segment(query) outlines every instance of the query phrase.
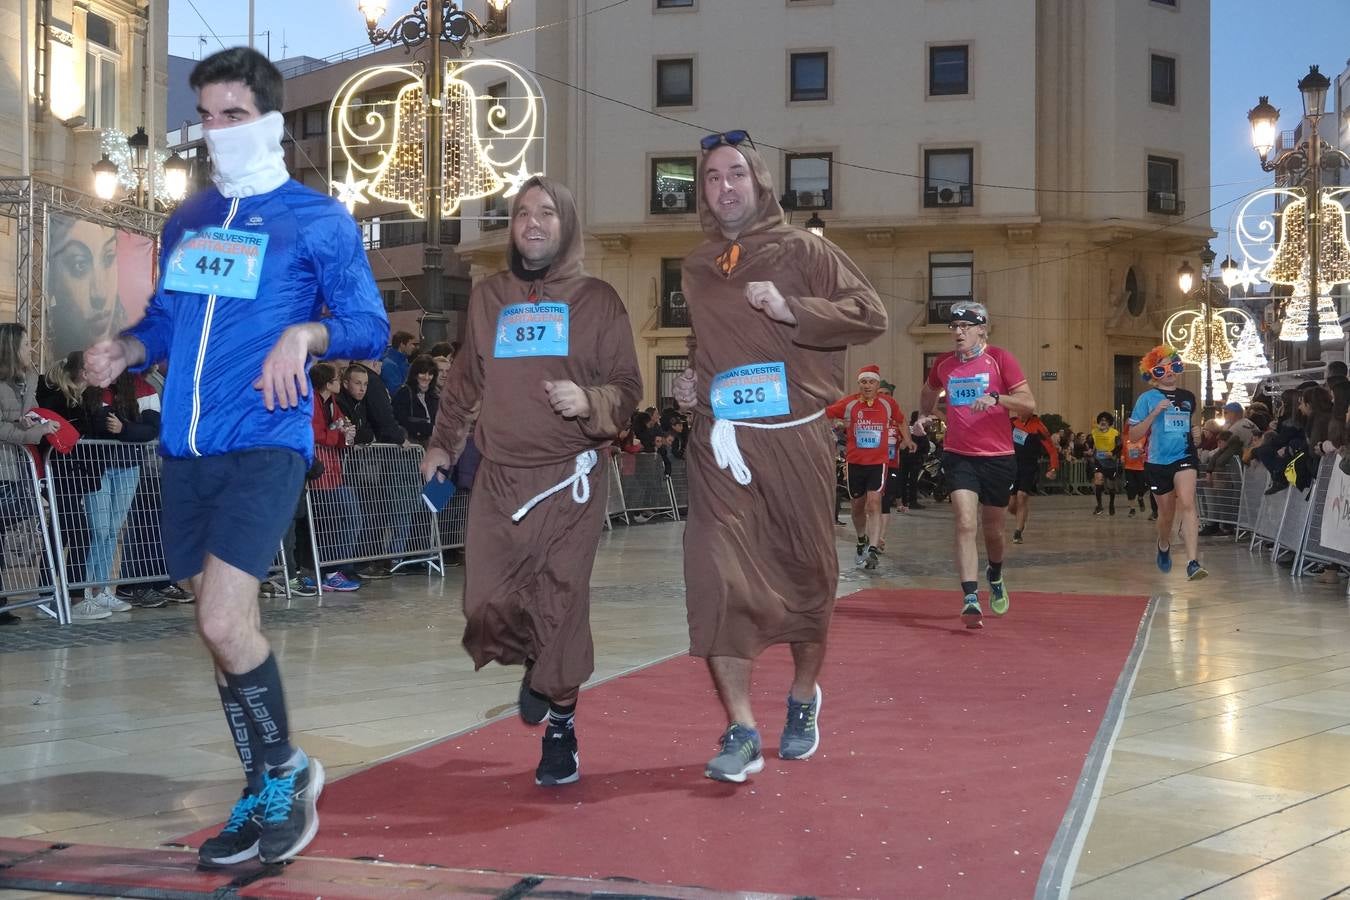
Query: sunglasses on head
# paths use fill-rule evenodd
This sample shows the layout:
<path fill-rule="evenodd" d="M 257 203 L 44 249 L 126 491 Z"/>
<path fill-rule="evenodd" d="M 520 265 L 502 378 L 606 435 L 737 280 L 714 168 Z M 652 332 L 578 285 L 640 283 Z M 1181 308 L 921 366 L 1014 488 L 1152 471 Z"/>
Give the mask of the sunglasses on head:
<path fill-rule="evenodd" d="M 1152 372 L 1153 377 L 1157 378 L 1161 378 L 1165 377 L 1169 370 L 1174 373 L 1181 374 L 1184 370 L 1184 363 L 1179 360 L 1175 360 L 1168 366 L 1161 365 L 1153 367 Z"/>
<path fill-rule="evenodd" d="M 743 130 L 732 130 L 725 132 L 710 134 L 701 139 L 701 147 L 705 152 L 710 151 L 716 147 L 723 144 L 735 147 L 743 143 L 749 143 L 751 147 L 755 146 L 747 131 Z"/>

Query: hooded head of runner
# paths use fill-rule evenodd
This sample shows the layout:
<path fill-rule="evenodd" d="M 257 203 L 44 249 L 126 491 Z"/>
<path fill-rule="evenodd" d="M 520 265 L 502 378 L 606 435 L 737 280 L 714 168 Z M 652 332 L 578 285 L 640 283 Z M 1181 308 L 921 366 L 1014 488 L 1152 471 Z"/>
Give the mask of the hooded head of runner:
<path fill-rule="evenodd" d="M 542 175 L 536 175 L 526 181 L 513 199 L 511 214 L 511 245 L 509 253 L 512 271 L 518 274 L 526 273 L 536 278 L 547 276 L 549 280 L 581 275 L 585 251 L 572 192 L 560 182 Z"/>
<path fill-rule="evenodd" d="M 705 137 L 697 171 L 699 216 L 703 231 L 711 238 L 725 238 L 734 241 L 784 223 L 784 213 L 775 193 L 769 169 L 745 132 L 728 132 Z"/>
<path fill-rule="evenodd" d="M 1170 388 L 1174 387 L 1177 378 L 1184 370 L 1184 364 L 1177 350 L 1171 346 L 1164 344 L 1153 348 L 1140 360 L 1140 370 L 1142 379 L 1156 386 Z"/>

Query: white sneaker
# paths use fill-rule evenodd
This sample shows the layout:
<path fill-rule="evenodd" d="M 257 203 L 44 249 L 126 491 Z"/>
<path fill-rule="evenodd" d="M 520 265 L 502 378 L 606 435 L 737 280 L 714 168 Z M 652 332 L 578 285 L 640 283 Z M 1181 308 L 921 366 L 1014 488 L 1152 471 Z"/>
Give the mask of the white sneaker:
<path fill-rule="evenodd" d="M 87 598 L 72 606 L 71 611 L 72 621 L 90 621 L 107 618 L 112 615 L 112 611 L 97 603 L 94 599 Z"/>
<path fill-rule="evenodd" d="M 99 606 L 111 612 L 125 612 L 133 609 L 132 605 L 116 597 L 115 593 L 110 588 L 103 588 L 94 598 L 94 602 Z"/>

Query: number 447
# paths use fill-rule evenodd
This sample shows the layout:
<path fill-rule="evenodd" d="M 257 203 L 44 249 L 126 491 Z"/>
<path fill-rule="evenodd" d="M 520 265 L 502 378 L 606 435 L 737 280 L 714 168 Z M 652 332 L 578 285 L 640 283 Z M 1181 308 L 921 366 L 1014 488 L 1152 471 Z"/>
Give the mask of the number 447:
<path fill-rule="evenodd" d="M 229 258 L 213 257 L 208 258 L 204 256 L 198 259 L 194 266 L 203 274 L 209 273 L 220 276 L 228 276 L 234 264 L 234 260 Z"/>

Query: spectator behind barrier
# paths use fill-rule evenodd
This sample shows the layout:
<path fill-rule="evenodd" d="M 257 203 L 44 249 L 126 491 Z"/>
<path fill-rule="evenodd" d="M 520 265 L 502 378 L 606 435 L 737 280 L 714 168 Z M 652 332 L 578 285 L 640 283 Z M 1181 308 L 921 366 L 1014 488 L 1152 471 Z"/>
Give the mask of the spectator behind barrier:
<path fill-rule="evenodd" d="M 26 330 L 16 323 L 0 323 L 0 442 L 25 449 L 38 447 L 42 439 L 56 430 L 56 423 L 35 424 L 23 417 L 35 404 L 37 377 L 31 362 L 32 353 Z M 29 470 L 15 453 L 0 453 L 0 570 L 4 565 L 5 549 L 8 543 L 8 534 L 16 525 L 34 518 L 38 512 Z M 21 620 L 4 608 L 8 601 L 0 596 L 0 625 L 14 624 Z M 106 613 L 94 617 L 105 618 Z"/>
<path fill-rule="evenodd" d="M 405 331 L 398 331 L 391 336 L 390 347 L 383 359 L 383 366 L 380 374 L 391 395 L 397 391 L 406 381 L 411 358 L 417 350 L 418 342 L 414 335 Z"/>
<path fill-rule="evenodd" d="M 317 459 L 322 463 L 323 473 L 308 484 L 314 495 L 315 527 L 328 541 L 317 541 L 321 548 L 329 543 L 337 559 L 347 561 L 355 556 L 356 542 L 363 524 L 362 514 L 355 493 L 344 483 L 342 461 L 347 446 L 355 440 L 356 429 L 343 416 L 335 398 L 340 390 L 340 382 L 335 366 L 321 362 L 313 365 L 310 371 L 310 379 L 314 389 L 314 397 L 312 421 Z M 320 571 L 324 589 L 344 592 L 358 590 L 361 584 L 339 568 L 332 568 L 325 577 Z"/>
<path fill-rule="evenodd" d="M 394 414 L 410 440 L 425 446 L 432 433 L 439 402 L 439 395 L 434 385 L 438 372 L 436 364 L 431 357 L 419 357 L 413 361 L 408 371 L 406 383 L 394 394 L 392 402 Z"/>

